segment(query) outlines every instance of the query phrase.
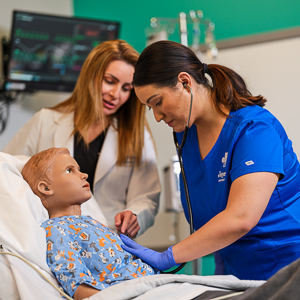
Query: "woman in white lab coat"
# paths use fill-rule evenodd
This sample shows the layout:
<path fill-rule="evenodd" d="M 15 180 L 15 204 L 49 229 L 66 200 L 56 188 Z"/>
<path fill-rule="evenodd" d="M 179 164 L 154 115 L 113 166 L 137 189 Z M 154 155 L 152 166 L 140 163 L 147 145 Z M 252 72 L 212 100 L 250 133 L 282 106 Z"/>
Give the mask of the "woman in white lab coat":
<path fill-rule="evenodd" d="M 82 171 L 88 174 L 93 193 L 96 200 L 107 220 L 108 226 L 133 238 L 143 233 L 148 228 L 153 225 L 154 218 L 158 210 L 160 187 L 156 163 L 156 156 L 153 140 L 145 116 L 144 106 L 140 104 L 131 85 L 135 64 L 138 58 L 138 54 L 127 42 L 120 40 L 104 42 L 93 49 L 87 58 L 83 66 L 75 88 L 70 98 L 52 108 L 42 109 L 17 133 L 2 151 L 15 155 L 21 154 L 31 156 L 45 149 L 52 147 L 66 147 L 77 161 Z"/>

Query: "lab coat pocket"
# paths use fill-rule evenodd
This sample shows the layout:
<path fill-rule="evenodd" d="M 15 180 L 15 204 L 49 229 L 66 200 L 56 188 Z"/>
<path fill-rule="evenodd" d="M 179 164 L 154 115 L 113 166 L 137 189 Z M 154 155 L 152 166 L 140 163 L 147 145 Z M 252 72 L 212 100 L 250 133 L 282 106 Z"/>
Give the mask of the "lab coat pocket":
<path fill-rule="evenodd" d="M 273 275 L 279 270 L 284 267 L 288 265 L 300 257 L 300 246 L 296 243 L 291 243 L 286 245 L 282 246 L 275 247 L 271 249 L 265 250 L 255 251 L 254 253 L 260 265 L 266 281 Z"/>

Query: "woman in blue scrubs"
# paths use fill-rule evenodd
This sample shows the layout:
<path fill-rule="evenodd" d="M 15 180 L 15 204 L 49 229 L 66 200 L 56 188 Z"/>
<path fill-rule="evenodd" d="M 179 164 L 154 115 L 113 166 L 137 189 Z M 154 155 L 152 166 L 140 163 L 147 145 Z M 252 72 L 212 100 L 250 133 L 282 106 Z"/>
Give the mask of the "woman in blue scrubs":
<path fill-rule="evenodd" d="M 133 82 L 136 93 L 140 101 L 152 109 L 157 122 L 163 121 L 177 133 L 179 144 L 182 138 L 182 133 L 187 123 L 191 98 L 190 87 L 194 95 L 187 139 L 182 151 L 183 161 L 190 195 L 193 214 L 195 233 L 164 252 L 159 253 L 143 247 L 122 235 L 126 250 L 140 257 L 151 265 L 163 270 L 180 263 L 189 261 L 218 251 L 224 263 L 224 274 L 231 274 L 241 279 L 266 280 L 283 267 L 300 257 L 300 180 L 299 163 L 284 129 L 278 120 L 267 110 L 263 108 L 266 100 L 263 96 L 252 96 L 241 76 L 227 67 L 215 64 L 204 65 L 189 48 L 171 41 L 160 41 L 149 46 L 143 51 L 137 62 Z M 188 215 L 185 195 L 182 191 L 181 196 L 185 214 Z"/>

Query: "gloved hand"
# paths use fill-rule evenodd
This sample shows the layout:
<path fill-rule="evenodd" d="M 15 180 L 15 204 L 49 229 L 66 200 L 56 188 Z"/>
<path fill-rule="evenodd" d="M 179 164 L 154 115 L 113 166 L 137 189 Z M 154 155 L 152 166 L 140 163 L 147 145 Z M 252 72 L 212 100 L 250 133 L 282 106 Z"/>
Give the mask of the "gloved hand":
<path fill-rule="evenodd" d="M 135 242 L 128 237 L 122 234 L 120 236 L 121 239 L 125 245 L 121 245 L 122 248 L 132 254 L 140 258 L 145 262 L 154 267 L 162 271 L 166 270 L 174 266 L 177 266 L 181 264 L 176 264 L 176 263 L 173 256 L 172 246 L 171 246 L 165 251 L 161 253 L 150 249 L 140 245 Z"/>

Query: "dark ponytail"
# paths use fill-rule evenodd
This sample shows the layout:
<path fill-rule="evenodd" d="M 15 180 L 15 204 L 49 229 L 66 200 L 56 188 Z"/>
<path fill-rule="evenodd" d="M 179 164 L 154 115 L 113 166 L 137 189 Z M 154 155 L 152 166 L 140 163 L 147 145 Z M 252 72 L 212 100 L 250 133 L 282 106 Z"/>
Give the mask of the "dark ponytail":
<path fill-rule="evenodd" d="M 177 83 L 177 77 L 180 72 L 185 72 L 191 75 L 197 83 L 203 85 L 210 90 L 213 102 L 216 108 L 223 113 L 220 106 L 224 105 L 232 110 L 236 110 L 246 106 L 255 105 L 264 106 L 266 99 L 261 96 L 254 97 L 247 89 L 246 85 L 242 77 L 232 70 L 224 66 L 213 64 L 205 65 L 199 60 L 192 50 L 182 44 L 170 41 L 159 41 L 145 48 L 141 54 L 136 64 L 133 80 L 133 85 L 137 87 L 152 84 L 161 87 L 167 87 L 174 88 Z M 206 72 L 210 76 L 212 81 L 211 85 L 205 75 Z"/>
<path fill-rule="evenodd" d="M 245 82 L 241 76 L 231 69 L 221 65 L 213 64 L 209 64 L 207 73 L 210 75 L 212 81 L 211 92 L 211 96 L 215 106 L 218 110 L 222 112 L 220 108 L 221 104 L 222 104 L 234 111 L 247 106 L 256 105 L 263 107 L 267 100 L 262 96 L 253 96 L 248 89 Z"/>

